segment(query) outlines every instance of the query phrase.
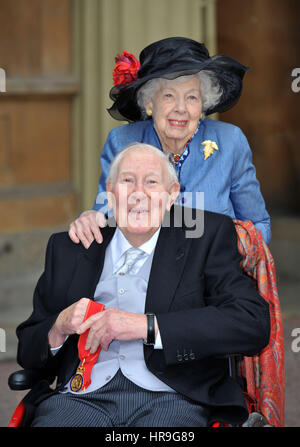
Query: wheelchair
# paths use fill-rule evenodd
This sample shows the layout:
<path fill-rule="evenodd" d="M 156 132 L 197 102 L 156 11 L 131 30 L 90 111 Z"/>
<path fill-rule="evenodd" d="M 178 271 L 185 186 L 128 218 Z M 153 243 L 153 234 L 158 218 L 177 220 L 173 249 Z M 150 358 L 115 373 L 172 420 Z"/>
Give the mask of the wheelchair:
<path fill-rule="evenodd" d="M 29 396 L 32 397 L 32 393 L 35 393 L 35 386 L 39 383 L 49 386 L 55 382 L 55 376 L 42 370 L 32 369 L 25 369 L 14 372 L 10 375 L 8 379 L 9 388 L 14 391 L 18 391 L 31 390 L 23 399 L 16 408 L 7 427 L 24 427 L 28 425 L 28 421 L 26 412 L 27 400 Z M 243 359 L 240 355 L 233 356 L 228 356 L 228 365 L 230 376 L 235 379 L 246 393 L 246 384 L 241 374 L 241 370 L 240 366 Z M 253 402 L 251 406 L 248 405 L 249 411 L 249 416 L 246 422 L 241 426 L 246 427 L 269 427 L 271 426 L 263 415 L 257 411 L 256 407 Z M 227 427 L 228 425 L 215 422 L 212 427 Z"/>

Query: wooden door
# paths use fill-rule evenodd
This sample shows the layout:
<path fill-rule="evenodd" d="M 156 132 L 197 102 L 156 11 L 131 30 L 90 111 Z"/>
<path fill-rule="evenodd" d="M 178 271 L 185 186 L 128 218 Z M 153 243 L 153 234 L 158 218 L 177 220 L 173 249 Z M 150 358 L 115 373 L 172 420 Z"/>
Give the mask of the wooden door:
<path fill-rule="evenodd" d="M 5 70 L 6 80 L 6 92 L 0 92 L 0 231 L 5 232 L 21 231 L 38 227 L 60 225 L 70 221 L 76 213 L 76 196 L 72 184 L 71 130 L 72 102 L 78 90 L 78 85 L 72 75 L 72 9 L 71 0 L 0 0 L 0 67 Z"/>

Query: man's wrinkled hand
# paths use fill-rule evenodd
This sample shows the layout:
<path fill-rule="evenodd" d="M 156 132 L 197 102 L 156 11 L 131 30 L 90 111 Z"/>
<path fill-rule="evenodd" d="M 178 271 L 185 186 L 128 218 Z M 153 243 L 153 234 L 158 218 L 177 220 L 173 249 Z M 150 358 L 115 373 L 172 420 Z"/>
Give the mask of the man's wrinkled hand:
<path fill-rule="evenodd" d="M 96 352 L 100 344 L 103 350 L 107 351 L 111 342 L 114 340 L 127 341 L 132 340 L 143 339 L 147 337 L 147 319 L 145 314 L 137 314 L 113 308 L 109 308 L 102 312 L 97 313 L 93 315 L 81 324 L 77 331 L 77 334 L 81 334 L 89 329 L 89 333 L 87 339 L 85 349 L 90 351 L 92 353 Z"/>
<path fill-rule="evenodd" d="M 51 329 L 48 335 L 48 339 L 50 347 L 55 347 L 59 346 L 64 343 L 67 336 L 77 333 L 77 331 L 84 319 L 87 307 L 90 300 L 87 298 L 81 298 L 81 299 L 65 309 L 60 313 L 55 323 Z"/>

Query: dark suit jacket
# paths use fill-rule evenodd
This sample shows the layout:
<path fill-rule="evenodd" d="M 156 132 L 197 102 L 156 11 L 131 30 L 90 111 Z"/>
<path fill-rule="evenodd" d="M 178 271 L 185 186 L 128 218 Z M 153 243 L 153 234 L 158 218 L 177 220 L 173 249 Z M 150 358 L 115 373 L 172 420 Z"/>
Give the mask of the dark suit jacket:
<path fill-rule="evenodd" d="M 186 238 L 186 229 L 184 225 L 178 228 L 172 223 L 170 228 L 162 227 L 155 250 L 147 291 L 145 311 L 156 313 L 164 350 L 155 350 L 151 347 L 144 347 L 145 362 L 151 372 L 178 392 L 199 403 L 210 405 L 214 408 L 214 419 L 223 420 L 234 423 L 246 420 L 247 412 L 240 387 L 229 375 L 227 354 L 238 353 L 250 356 L 256 354 L 269 343 L 269 318 L 268 305 L 257 292 L 252 280 L 243 274 L 240 267 L 241 257 L 238 252 L 235 228 L 230 218 L 219 214 L 204 212 L 204 232 L 201 238 Z M 19 340 L 18 361 L 23 368 L 48 368 L 58 373 L 57 390 L 66 384 L 78 366 L 77 344 L 78 336 L 70 336 L 56 356 L 52 356 L 48 344 L 47 336 L 59 313 L 65 308 L 83 297 L 93 298 L 103 266 L 106 247 L 111 239 L 115 229 L 107 226 L 103 231 L 104 241 L 101 245 L 94 242 L 88 250 L 70 240 L 67 233 L 54 234 L 50 238 L 47 249 L 45 270 L 38 282 L 34 295 L 34 309 L 31 317 L 16 329 Z"/>

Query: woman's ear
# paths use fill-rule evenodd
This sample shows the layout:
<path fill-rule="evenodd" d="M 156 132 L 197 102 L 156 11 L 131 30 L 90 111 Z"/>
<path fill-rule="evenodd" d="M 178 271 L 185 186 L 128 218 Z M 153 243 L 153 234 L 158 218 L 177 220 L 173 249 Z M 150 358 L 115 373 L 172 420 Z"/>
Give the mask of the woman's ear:
<path fill-rule="evenodd" d="M 149 103 L 145 105 L 145 108 L 147 116 L 150 117 L 152 116 L 153 106 L 153 104 L 151 100 Z"/>

